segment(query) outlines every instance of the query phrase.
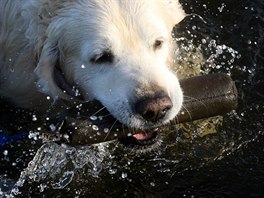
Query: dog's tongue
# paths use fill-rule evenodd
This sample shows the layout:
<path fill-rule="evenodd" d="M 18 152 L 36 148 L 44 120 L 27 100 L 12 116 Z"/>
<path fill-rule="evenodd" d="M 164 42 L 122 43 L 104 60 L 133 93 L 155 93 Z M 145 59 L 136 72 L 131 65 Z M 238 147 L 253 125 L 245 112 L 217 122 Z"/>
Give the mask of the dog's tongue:
<path fill-rule="evenodd" d="M 154 139 L 157 135 L 157 133 L 158 129 L 154 129 L 156 130 L 147 131 L 143 131 L 132 135 L 132 137 L 139 141 L 146 141 Z"/>
<path fill-rule="evenodd" d="M 139 133 L 132 135 L 134 138 L 140 141 L 143 141 L 151 139 L 153 136 L 154 135 L 153 132 L 143 132 Z"/>

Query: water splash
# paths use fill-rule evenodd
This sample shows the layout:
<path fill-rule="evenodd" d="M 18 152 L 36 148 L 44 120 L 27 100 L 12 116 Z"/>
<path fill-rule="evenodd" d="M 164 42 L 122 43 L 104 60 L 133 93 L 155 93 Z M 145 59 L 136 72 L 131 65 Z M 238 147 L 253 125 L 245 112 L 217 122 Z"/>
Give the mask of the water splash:
<path fill-rule="evenodd" d="M 195 75 L 208 74 L 214 70 L 218 70 L 222 69 L 226 73 L 230 75 L 232 70 L 233 70 L 235 61 L 241 58 L 241 54 L 236 50 L 224 44 L 217 44 L 217 41 L 214 39 L 205 38 L 201 38 L 200 44 L 198 46 L 191 40 L 185 37 L 181 37 L 174 40 L 178 43 L 178 48 L 175 52 L 176 58 L 174 62 L 177 67 L 177 75 L 181 78 L 191 77 Z"/>
<path fill-rule="evenodd" d="M 21 172 L 20 177 L 13 187 L 9 195 L 11 198 L 20 194 L 19 188 L 23 187 L 26 181 L 29 182 L 36 182 L 40 183 L 39 188 L 39 192 L 42 192 L 49 188 L 58 189 L 62 189 L 69 185 L 73 179 L 77 170 L 85 167 L 89 171 L 89 175 L 97 179 L 102 169 L 102 163 L 105 157 L 109 155 L 104 143 L 96 145 L 76 148 L 65 145 L 59 145 L 55 143 L 48 143 L 41 146 L 38 150 L 32 161 L 30 162 L 25 170 Z"/>

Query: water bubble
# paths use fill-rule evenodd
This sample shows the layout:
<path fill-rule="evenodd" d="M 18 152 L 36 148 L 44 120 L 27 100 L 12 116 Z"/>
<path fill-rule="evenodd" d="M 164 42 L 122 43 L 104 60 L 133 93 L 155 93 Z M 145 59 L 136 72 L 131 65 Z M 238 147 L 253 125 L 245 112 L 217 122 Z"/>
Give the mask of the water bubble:
<path fill-rule="evenodd" d="M 8 154 L 8 150 L 4 150 L 3 153 L 4 156 L 7 156 Z"/>
<path fill-rule="evenodd" d="M 77 109 L 81 110 L 82 106 L 82 104 L 78 104 L 80 105 L 76 105 L 76 109 Z M 79 113 L 79 112 L 78 111 L 78 113 Z"/>
<path fill-rule="evenodd" d="M 83 69 L 87 68 L 86 67 L 86 66 L 82 64 L 81 67 Z"/>
<path fill-rule="evenodd" d="M 13 188 L 11 192 L 11 196 L 9 197 L 12 197 L 12 195 L 18 196 L 17 195 L 21 194 L 21 193 L 17 187 L 16 187 L 14 188 Z"/>
<path fill-rule="evenodd" d="M 223 10 L 226 6 L 223 2 L 221 5 L 221 7 L 218 7 L 219 12 L 222 12 Z"/>
<path fill-rule="evenodd" d="M 30 131 L 28 137 L 30 139 L 37 139 L 37 138 L 39 134 L 38 132 L 34 132 Z"/>
<path fill-rule="evenodd" d="M 36 115 L 32 115 L 32 121 L 37 121 L 37 119 Z"/>
<path fill-rule="evenodd" d="M 216 47 L 216 40 L 212 39 L 209 43 L 208 47 Z"/>
<path fill-rule="evenodd" d="M 98 117 L 93 115 L 94 116 L 90 116 L 90 119 L 94 121 L 98 119 Z"/>
<path fill-rule="evenodd" d="M 74 172 L 72 171 L 67 171 L 65 172 L 64 172 L 62 177 L 61 177 L 57 183 L 52 184 L 53 189 L 62 189 L 68 185 L 72 180 L 74 175 Z"/>
<path fill-rule="evenodd" d="M 80 92 L 77 88 L 75 91 L 75 96 L 79 96 L 80 94 Z"/>
<path fill-rule="evenodd" d="M 39 189 L 40 192 L 44 192 L 44 191 L 47 186 L 46 184 L 40 184 L 39 187 L 40 191 Z"/>
<path fill-rule="evenodd" d="M 121 177 L 122 178 L 124 179 L 127 178 L 127 173 L 122 172 Z"/>
<path fill-rule="evenodd" d="M 109 169 L 109 174 L 113 175 L 114 174 L 117 172 L 117 169 Z"/>
<path fill-rule="evenodd" d="M 63 137 L 63 138 L 68 140 L 70 138 L 68 134 L 64 134 Z"/>
<path fill-rule="evenodd" d="M 92 125 L 92 129 L 96 131 L 100 130 L 98 129 L 100 128 L 96 125 Z"/>
<path fill-rule="evenodd" d="M 109 132 L 109 129 L 108 128 L 104 128 L 104 132 L 107 133 Z"/>
<path fill-rule="evenodd" d="M 202 44 L 206 44 L 207 43 L 206 39 L 202 39 L 201 42 L 202 40 Z"/>
<path fill-rule="evenodd" d="M 54 132 L 56 131 L 56 126 L 54 124 L 50 124 L 49 127 L 53 133 Z"/>

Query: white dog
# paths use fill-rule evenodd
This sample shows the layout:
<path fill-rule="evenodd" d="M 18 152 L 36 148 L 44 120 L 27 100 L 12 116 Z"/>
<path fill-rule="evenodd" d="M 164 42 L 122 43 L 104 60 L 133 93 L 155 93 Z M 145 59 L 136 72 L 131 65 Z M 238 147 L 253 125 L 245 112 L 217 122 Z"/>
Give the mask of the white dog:
<path fill-rule="evenodd" d="M 184 12 L 177 0 L 0 0 L 0 97 L 22 108 L 27 108 L 45 112 L 60 101 L 67 101 L 67 105 L 74 104 L 82 97 L 83 101 L 96 99 L 102 103 L 116 119 L 127 126 L 144 129 L 166 123 L 177 115 L 182 105 L 183 95 L 177 78 L 168 67 L 173 58 L 173 44 L 171 34 L 172 28 L 184 18 Z"/>

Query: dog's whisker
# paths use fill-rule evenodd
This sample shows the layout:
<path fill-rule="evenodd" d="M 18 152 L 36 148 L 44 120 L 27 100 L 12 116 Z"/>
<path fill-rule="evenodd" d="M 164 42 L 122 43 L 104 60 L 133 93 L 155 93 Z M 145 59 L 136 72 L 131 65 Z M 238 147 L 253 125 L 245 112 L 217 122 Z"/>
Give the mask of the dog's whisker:
<path fill-rule="evenodd" d="M 122 131 L 125 138 L 126 135 L 125 130 L 125 126 L 126 125 L 122 124 Z"/>
<path fill-rule="evenodd" d="M 178 115 L 179 116 L 178 114 L 177 114 L 174 119 L 173 118 L 170 122 L 170 125 L 176 125 L 180 123 Z"/>
<path fill-rule="evenodd" d="M 96 116 L 96 114 L 97 114 L 106 108 L 107 107 L 103 107 L 101 108 L 97 111 L 90 116 Z"/>
<path fill-rule="evenodd" d="M 105 142 L 107 138 L 111 132 L 111 131 L 116 123 L 117 122 L 117 118 L 110 128 L 104 139 Z"/>
<path fill-rule="evenodd" d="M 207 20 L 206 22 L 205 19 L 200 15 L 195 13 L 191 13 L 186 15 L 187 16 L 192 16 L 197 17 L 203 21 L 203 23 L 207 24 Z"/>
<path fill-rule="evenodd" d="M 188 114 L 191 121 L 193 120 L 190 112 L 183 104 L 182 106 L 186 111 Z"/>
<path fill-rule="evenodd" d="M 96 115 L 78 115 L 78 117 L 83 118 L 89 118 L 92 119 L 90 118 Z M 99 118 L 103 118 L 113 115 L 111 114 L 105 114 L 107 115 L 102 115 L 98 116 Z M 95 119 L 97 119 L 96 117 Z"/>
<path fill-rule="evenodd" d="M 100 116 L 102 115 L 99 116 L 103 118 L 110 116 L 112 116 L 112 115 L 110 112 L 109 114 L 104 115 Z"/>
<path fill-rule="evenodd" d="M 173 119 L 174 123 L 175 124 L 179 124 L 179 119 L 177 114 L 175 117 L 175 119 Z"/>
<path fill-rule="evenodd" d="M 136 152 L 135 149 L 136 151 L 135 147 L 132 147 L 130 151 L 130 154 L 136 153 Z"/>
<path fill-rule="evenodd" d="M 202 101 L 193 97 L 188 96 L 184 95 L 185 98 L 192 99 L 200 103 L 200 105 L 201 103 L 203 107 L 204 106 L 206 110 L 208 110 L 206 104 L 202 102 Z"/>
<path fill-rule="evenodd" d="M 196 98 L 189 96 L 184 95 L 184 98 L 186 98 L 194 100 L 198 102 L 199 102 L 206 107 L 205 103 L 204 103 L 200 100 Z"/>

